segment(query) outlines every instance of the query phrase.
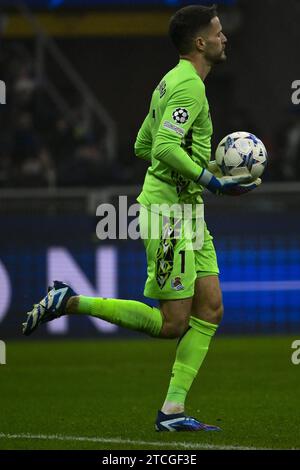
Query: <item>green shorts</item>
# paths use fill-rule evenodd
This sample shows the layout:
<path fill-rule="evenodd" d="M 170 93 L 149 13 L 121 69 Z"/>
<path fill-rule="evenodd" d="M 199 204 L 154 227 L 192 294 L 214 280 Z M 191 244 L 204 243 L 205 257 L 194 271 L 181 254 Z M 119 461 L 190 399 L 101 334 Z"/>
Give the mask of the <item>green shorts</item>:
<path fill-rule="evenodd" d="M 175 236 L 176 230 L 176 220 L 172 219 L 165 220 L 161 215 L 156 215 L 159 219 L 159 225 L 160 235 L 154 237 L 151 235 L 151 226 L 150 211 L 145 208 L 141 209 L 139 221 L 140 227 L 140 232 L 146 249 L 147 259 L 147 279 L 144 290 L 144 295 L 153 299 L 171 300 L 182 299 L 194 296 L 194 286 L 196 278 L 219 274 L 217 259 L 212 237 L 203 219 L 202 224 L 203 235 L 200 246 L 191 247 L 191 242 L 183 235 L 179 236 Z M 200 226 L 196 226 L 196 221 L 192 220 L 193 231 Z"/>

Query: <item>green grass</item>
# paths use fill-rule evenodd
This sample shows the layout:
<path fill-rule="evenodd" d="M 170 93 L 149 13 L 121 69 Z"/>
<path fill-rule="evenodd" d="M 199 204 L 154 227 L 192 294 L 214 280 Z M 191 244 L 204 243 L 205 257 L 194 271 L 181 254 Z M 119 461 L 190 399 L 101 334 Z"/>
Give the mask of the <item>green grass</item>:
<path fill-rule="evenodd" d="M 224 430 L 220 433 L 155 433 L 153 425 L 157 410 L 160 406 L 167 388 L 170 368 L 173 361 L 176 341 L 151 340 L 113 341 L 37 341 L 7 342 L 7 365 L 0 367 L 0 449 L 182 449 L 185 444 L 191 449 L 208 445 L 218 448 L 230 446 L 283 449 L 300 448 L 299 419 L 300 366 L 293 365 L 290 361 L 292 337 L 252 337 L 234 338 L 218 337 L 214 342 L 207 359 L 194 384 L 188 400 L 187 412 L 207 422 L 219 424 Z M 97 437 L 99 442 L 49 439 L 24 438 L 23 434 L 52 436 L 50 435 L 89 437 Z M 127 439 L 137 443 L 121 442 Z"/>

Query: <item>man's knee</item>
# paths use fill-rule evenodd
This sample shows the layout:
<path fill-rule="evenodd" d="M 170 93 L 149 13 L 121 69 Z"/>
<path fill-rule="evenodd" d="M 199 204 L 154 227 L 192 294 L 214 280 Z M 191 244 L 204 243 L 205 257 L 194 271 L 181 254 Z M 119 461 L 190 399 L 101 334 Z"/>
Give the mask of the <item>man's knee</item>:
<path fill-rule="evenodd" d="M 210 323 L 217 324 L 221 322 L 223 316 L 224 310 L 223 304 L 221 299 L 210 299 L 205 305 L 201 306 L 201 307 L 200 311 L 194 314 L 195 316 L 200 318 L 201 319 Z"/>
<path fill-rule="evenodd" d="M 161 332 L 160 337 L 165 338 L 172 339 L 179 338 L 183 335 L 188 328 L 188 320 L 186 319 L 176 319 L 176 321 L 172 320 L 173 321 L 167 320 L 165 318 Z"/>
<path fill-rule="evenodd" d="M 211 320 L 210 321 L 211 323 L 218 324 L 221 322 L 223 316 L 224 310 L 222 300 L 217 300 L 219 301 L 213 302 L 211 303 L 209 311 Z"/>
<path fill-rule="evenodd" d="M 163 326 L 159 337 L 172 339 L 181 337 L 185 332 L 187 330 L 191 311 L 192 301 L 192 297 L 187 299 L 178 300 L 160 301 L 160 309 L 162 313 L 163 319 Z"/>

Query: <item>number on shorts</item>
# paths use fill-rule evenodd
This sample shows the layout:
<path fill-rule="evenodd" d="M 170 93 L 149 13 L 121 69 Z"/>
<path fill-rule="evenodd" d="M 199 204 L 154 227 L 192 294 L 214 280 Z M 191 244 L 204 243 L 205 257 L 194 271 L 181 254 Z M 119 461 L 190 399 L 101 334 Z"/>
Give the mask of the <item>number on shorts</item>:
<path fill-rule="evenodd" d="M 178 253 L 181 255 L 181 273 L 184 273 L 185 271 L 185 252 L 186 251 L 182 250 Z"/>

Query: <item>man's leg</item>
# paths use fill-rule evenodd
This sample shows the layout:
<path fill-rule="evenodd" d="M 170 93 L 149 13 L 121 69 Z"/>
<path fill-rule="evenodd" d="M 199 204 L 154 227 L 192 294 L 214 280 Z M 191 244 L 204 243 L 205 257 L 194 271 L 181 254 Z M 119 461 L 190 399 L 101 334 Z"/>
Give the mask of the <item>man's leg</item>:
<path fill-rule="evenodd" d="M 28 335 L 32 334 L 40 324 L 54 320 L 63 315 L 90 315 L 129 329 L 142 332 L 154 337 L 169 338 L 177 338 L 181 336 L 187 328 L 192 302 L 192 297 L 175 301 L 163 302 L 159 309 L 137 301 L 79 296 L 67 285 L 56 280 L 52 289 L 49 289 L 48 293 L 39 303 L 34 305 L 33 310 L 27 314 L 27 319 L 23 325 L 23 334 Z"/>
<path fill-rule="evenodd" d="M 146 333 L 152 336 L 163 338 L 177 338 L 181 336 L 187 328 L 192 304 L 192 298 L 171 301 L 161 302 L 160 309 L 153 307 L 153 308 L 141 302 L 129 300 L 99 298 L 80 296 L 74 296 L 69 299 L 66 305 L 65 314 L 77 314 L 90 315 L 126 328 Z"/>
<path fill-rule="evenodd" d="M 219 271 L 215 249 L 213 243 L 213 238 L 204 223 L 204 242 L 202 248 L 194 251 L 195 261 L 195 268 L 197 275 L 194 285 L 194 291 L 189 328 L 181 338 L 177 347 L 176 358 L 174 363 L 169 387 L 165 401 L 162 408 L 162 412 L 166 414 L 173 414 L 183 412 L 187 394 L 204 360 L 208 350 L 212 336 L 214 335 L 223 314 L 222 296 L 218 276 Z"/>
<path fill-rule="evenodd" d="M 177 349 L 176 357 L 172 371 L 172 376 L 166 398 L 161 411 L 166 414 L 174 414 L 183 412 L 187 394 L 205 358 L 212 338 L 222 318 L 223 311 L 221 291 L 218 276 L 212 275 L 196 279 L 195 285 L 195 292 L 192 303 L 191 316 L 188 329 L 181 338 L 178 344 Z"/>

